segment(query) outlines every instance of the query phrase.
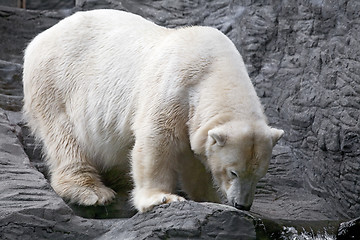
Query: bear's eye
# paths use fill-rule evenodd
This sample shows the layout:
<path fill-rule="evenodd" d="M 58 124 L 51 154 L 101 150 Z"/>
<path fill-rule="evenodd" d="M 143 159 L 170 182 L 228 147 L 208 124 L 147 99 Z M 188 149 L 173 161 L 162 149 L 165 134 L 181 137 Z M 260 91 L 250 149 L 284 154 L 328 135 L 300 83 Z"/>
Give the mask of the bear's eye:
<path fill-rule="evenodd" d="M 232 170 L 230 170 L 230 177 L 233 178 L 238 178 L 238 176 L 237 172 L 236 172 Z"/>

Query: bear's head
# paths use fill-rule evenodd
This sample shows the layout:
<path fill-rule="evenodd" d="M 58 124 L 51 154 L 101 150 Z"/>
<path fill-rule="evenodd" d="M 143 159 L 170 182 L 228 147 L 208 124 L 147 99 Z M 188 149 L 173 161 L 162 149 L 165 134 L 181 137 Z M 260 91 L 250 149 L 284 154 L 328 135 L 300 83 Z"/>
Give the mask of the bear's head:
<path fill-rule="evenodd" d="M 285 132 L 279 129 L 271 128 L 264 122 L 258 122 L 248 123 L 233 121 L 216 127 L 208 131 L 208 135 L 205 148 L 207 160 L 207 164 L 211 171 L 215 182 L 230 204 L 241 210 L 249 210 L 253 202 L 256 186 L 259 180 L 264 177 L 268 169 L 273 147 Z"/>

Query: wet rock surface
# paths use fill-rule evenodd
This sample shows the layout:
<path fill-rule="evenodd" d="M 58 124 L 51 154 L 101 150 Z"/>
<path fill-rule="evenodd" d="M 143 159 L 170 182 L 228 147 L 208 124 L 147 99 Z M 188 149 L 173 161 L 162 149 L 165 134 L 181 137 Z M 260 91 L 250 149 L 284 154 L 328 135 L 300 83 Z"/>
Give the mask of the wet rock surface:
<path fill-rule="evenodd" d="M 234 1 L 226 0 L 216 1 L 194 0 L 190 1 L 110 0 L 95 1 L 89 0 L 78 0 L 55 11 L 44 6 L 45 11 L 20 9 L 0 6 L 0 179 L 0 239 L 10 239 L 25 235 L 43 238 L 85 239 L 99 237 L 113 238 L 127 228 L 126 236 L 139 238 L 154 237 L 197 238 L 221 236 L 221 229 L 212 235 L 206 235 L 218 226 L 224 225 L 222 217 L 211 215 L 211 211 L 217 212 L 221 206 L 192 203 L 168 205 L 157 208 L 149 214 L 138 214 L 128 219 L 97 220 L 80 218 L 76 215 L 92 218 L 107 218 L 130 217 L 135 213 L 126 204 L 127 211 L 119 206 L 125 203 L 127 198 L 119 198 L 117 203 L 107 208 L 84 209 L 76 206 L 68 207 L 51 189 L 44 175 L 46 171 L 40 153 L 21 118 L 22 94 L 21 76 L 23 51 L 29 41 L 39 33 L 76 11 L 100 8 L 113 8 L 136 13 L 162 26 L 175 27 L 190 25 L 206 25 L 218 28 L 231 38 L 243 56 L 252 80 L 263 104 L 271 125 L 285 129 L 286 135 L 275 148 L 268 174 L 259 183 L 251 214 L 268 226 L 278 225 L 265 219 L 296 221 L 330 221 L 347 220 L 360 216 L 360 139 L 359 111 L 360 107 L 360 48 L 358 44 L 360 37 L 360 4 L 356 1 L 294 1 L 290 0 L 274 1 Z M 235 218 L 239 225 L 249 226 L 249 237 L 262 235 L 257 229 L 258 223 L 239 211 L 224 207 L 224 220 Z M 171 216 L 179 216 L 186 212 L 189 225 L 179 225 L 180 218 L 171 222 L 163 221 Z M 146 228 L 146 219 L 156 218 L 160 225 Z M 148 231 L 153 230 L 155 235 L 133 231 L 138 224 Z M 227 239 L 239 229 L 225 228 Z M 194 229 L 190 224 L 196 218 L 202 227 Z M 202 209 L 201 216 L 190 215 L 192 209 L 194 213 Z M 208 223 L 202 222 L 206 216 L 211 216 Z M 276 227 L 276 233 L 281 232 L 282 227 Z"/>

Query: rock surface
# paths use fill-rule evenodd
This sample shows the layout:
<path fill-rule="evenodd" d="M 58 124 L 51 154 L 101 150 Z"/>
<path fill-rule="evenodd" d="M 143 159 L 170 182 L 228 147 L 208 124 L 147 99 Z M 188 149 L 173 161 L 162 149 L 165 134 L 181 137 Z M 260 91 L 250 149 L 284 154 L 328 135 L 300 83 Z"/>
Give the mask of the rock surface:
<path fill-rule="evenodd" d="M 41 173 L 32 166 L 16 134 L 16 126 L 10 123 L 4 111 L 0 109 L 0 178 L 1 182 L 0 187 L 0 239 L 17 239 L 21 236 L 24 239 L 47 239 L 51 238 L 60 239 L 87 239 L 99 235 L 99 233 L 104 232 L 103 222 L 83 219 L 74 215 L 71 209 L 52 190 L 48 182 Z"/>
<path fill-rule="evenodd" d="M 23 51 L 30 40 L 39 33 L 76 11 L 98 8 L 113 8 L 136 13 L 163 26 L 174 27 L 189 25 L 206 25 L 216 27 L 231 38 L 243 56 L 256 89 L 264 105 L 270 124 L 285 129 L 286 135 L 275 148 L 268 174 L 259 184 L 251 214 L 262 219 L 265 225 L 277 226 L 270 219 L 296 221 L 305 220 L 309 221 L 349 219 L 360 216 L 360 122 L 360 48 L 358 44 L 360 37 L 360 4 L 355 0 L 328 1 L 284 0 L 274 1 L 234 1 L 226 0 L 216 1 L 194 0 L 189 1 L 145 0 L 78 0 L 72 5 L 66 5 L 67 9 L 41 11 L 12 8 L 0 6 L 0 180 L 0 239 L 12 239 L 23 234 L 39 238 L 59 238 L 84 239 L 98 237 L 113 237 L 119 234 L 127 234 L 141 238 L 150 237 L 201 238 L 206 236 L 223 221 L 234 218 L 236 222 L 248 224 L 249 236 L 254 237 L 257 222 L 233 209 L 222 210 L 227 217 L 211 217 L 209 222 L 204 221 L 222 206 L 192 203 L 160 207 L 148 214 L 139 214 L 129 219 L 103 220 L 83 219 L 74 213 L 93 218 L 128 217 L 135 213 L 114 205 L 108 208 L 82 209 L 75 206 L 68 207 L 53 191 L 42 174 L 46 173 L 40 154 L 21 119 L 22 93 L 21 76 Z M 146 226 L 146 219 L 153 219 L 163 224 L 158 228 L 150 227 L 155 235 L 149 235 L 145 232 L 135 232 L 133 226 Z M 171 215 L 182 217 L 177 208 L 182 208 L 182 213 L 187 213 L 188 225 L 164 221 Z M 227 234 L 235 233 L 238 229 L 225 228 Z M 195 220 L 200 224 L 195 230 L 190 223 Z M 221 238 L 221 230 L 214 234 Z M 201 210 L 198 216 L 190 215 Z M 123 199 L 119 199 L 118 203 L 123 203 Z"/>
<path fill-rule="evenodd" d="M 164 205 L 156 208 L 155 210 L 145 214 L 138 214 L 126 221 L 119 227 L 114 228 L 99 238 L 104 240 L 111 239 L 171 239 L 175 238 L 186 239 L 209 239 L 213 238 L 222 239 L 256 239 L 256 230 L 257 224 L 256 219 L 244 212 L 239 211 L 232 207 L 217 204 L 207 203 L 197 203 L 190 201 L 182 202 Z"/>

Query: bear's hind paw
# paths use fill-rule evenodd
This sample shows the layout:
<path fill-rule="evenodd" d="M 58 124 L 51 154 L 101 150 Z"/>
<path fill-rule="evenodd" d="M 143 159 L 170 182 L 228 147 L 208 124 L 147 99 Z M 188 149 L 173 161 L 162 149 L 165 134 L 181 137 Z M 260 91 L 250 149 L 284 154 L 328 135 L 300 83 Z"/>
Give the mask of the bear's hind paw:
<path fill-rule="evenodd" d="M 85 186 L 72 186 L 62 190 L 61 192 L 57 191 L 58 192 L 60 196 L 64 197 L 66 199 L 70 200 L 70 203 L 75 203 L 83 206 L 106 205 L 112 202 L 115 198 L 116 193 L 111 189 L 107 187 L 103 186 L 102 187 L 96 186 L 89 187 Z"/>
<path fill-rule="evenodd" d="M 95 189 L 88 189 L 90 195 L 91 193 L 93 200 L 91 201 L 86 201 L 89 199 L 83 198 L 83 200 L 85 200 L 82 205 L 106 205 L 114 201 L 116 193 L 111 189 L 107 187 L 95 187 Z"/>

